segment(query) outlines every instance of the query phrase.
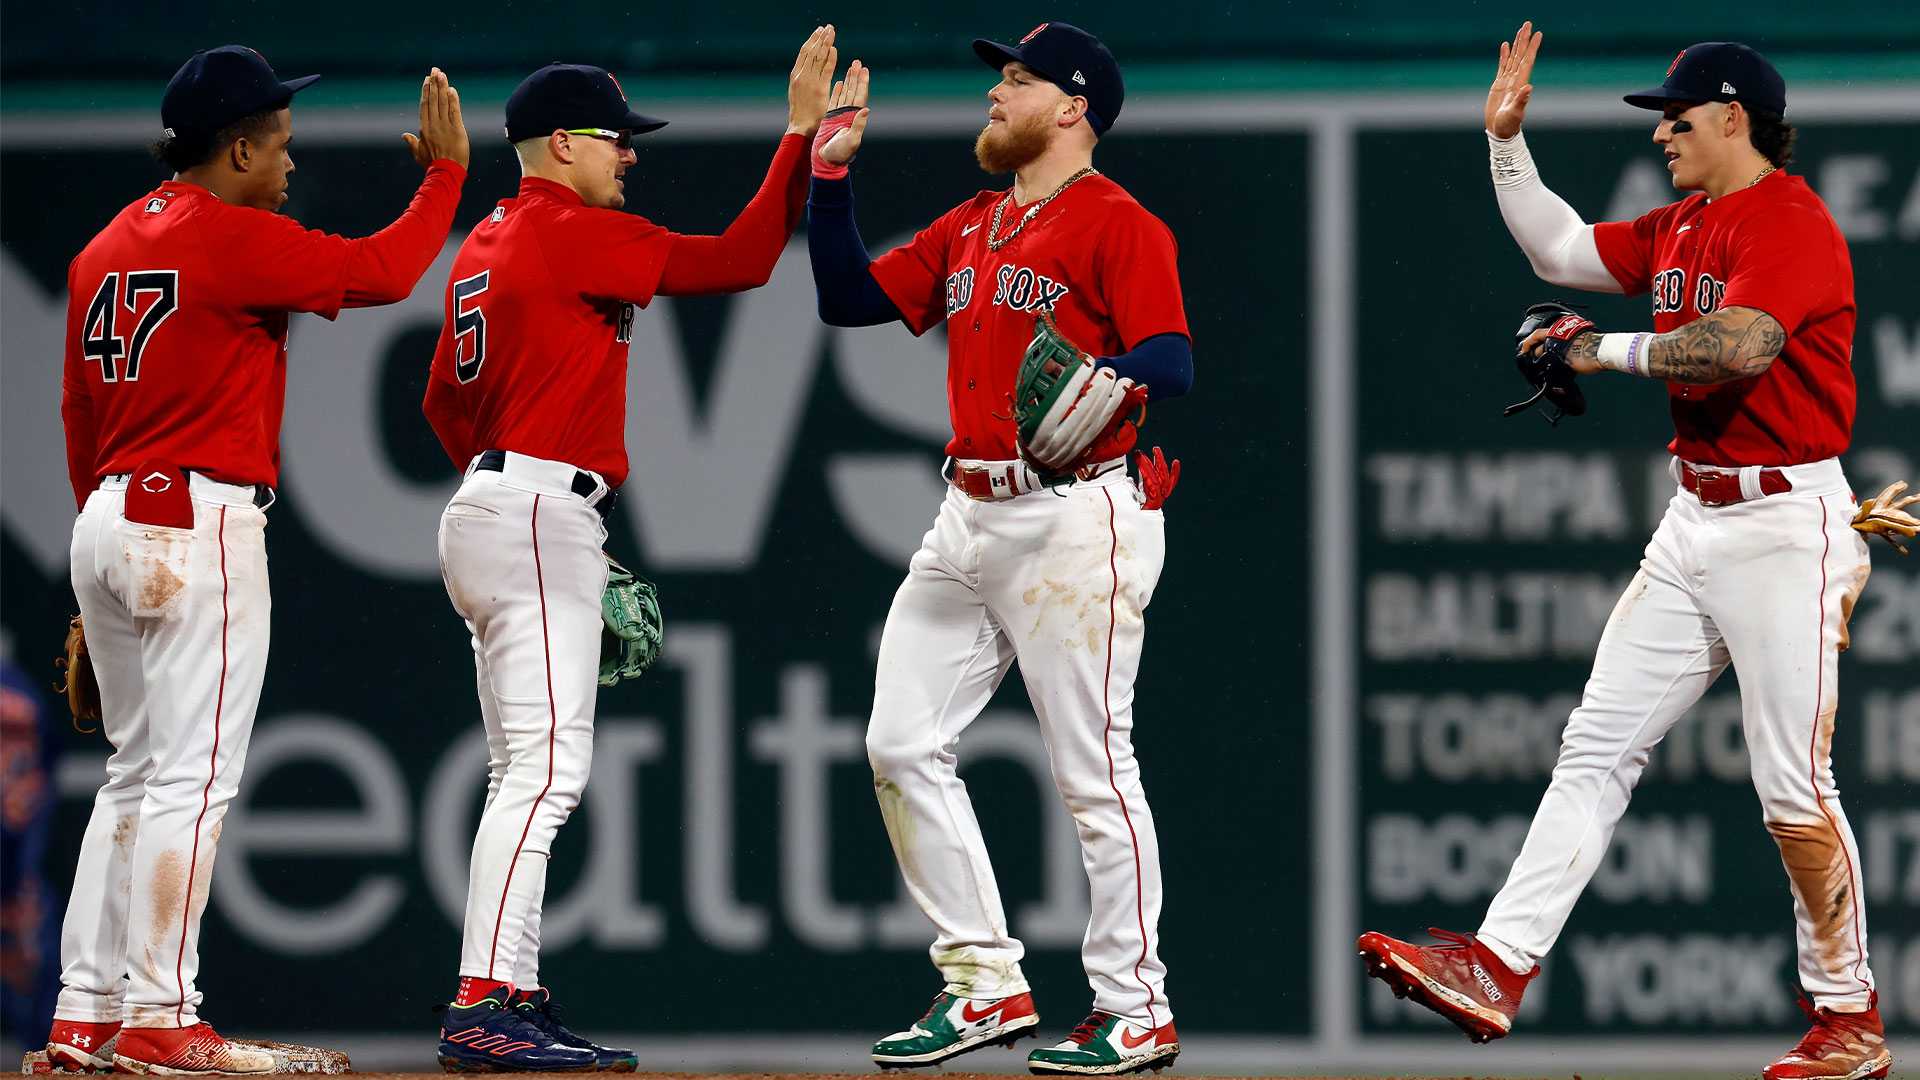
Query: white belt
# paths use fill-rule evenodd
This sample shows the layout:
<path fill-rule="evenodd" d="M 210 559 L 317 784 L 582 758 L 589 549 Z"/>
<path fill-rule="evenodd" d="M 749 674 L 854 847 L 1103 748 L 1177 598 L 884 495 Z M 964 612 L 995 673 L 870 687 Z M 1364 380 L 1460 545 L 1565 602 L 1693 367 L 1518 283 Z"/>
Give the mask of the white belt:
<path fill-rule="evenodd" d="M 948 458 L 942 473 L 954 488 L 970 498 L 982 501 L 997 501 L 1095 479 L 1125 468 L 1125 458 L 1117 458 L 1084 467 L 1048 485 L 1034 468 L 1022 459 L 992 461 Z"/>

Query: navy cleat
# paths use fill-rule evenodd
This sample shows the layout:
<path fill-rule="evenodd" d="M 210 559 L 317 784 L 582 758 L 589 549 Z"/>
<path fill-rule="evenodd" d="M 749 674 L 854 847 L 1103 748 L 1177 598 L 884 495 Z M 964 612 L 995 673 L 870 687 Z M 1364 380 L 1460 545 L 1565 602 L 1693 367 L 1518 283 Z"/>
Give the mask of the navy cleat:
<path fill-rule="evenodd" d="M 595 1071 L 632 1072 L 637 1071 L 637 1055 L 633 1050 L 601 1046 L 571 1031 L 561 1020 L 559 1007 L 553 1004 L 551 992 L 544 987 L 531 991 L 515 990 L 512 999 L 514 1008 L 527 1023 L 544 1031 L 555 1043 L 589 1051 L 595 1055 Z"/>
<path fill-rule="evenodd" d="M 442 1014 L 438 1061 L 445 1072 L 585 1072 L 597 1069 L 595 1054 L 587 1049 L 561 1044 L 543 1028 L 533 1024 L 519 1011 L 506 1006 L 510 988 L 504 988 L 468 1007 L 449 1005 L 439 1007 Z"/>

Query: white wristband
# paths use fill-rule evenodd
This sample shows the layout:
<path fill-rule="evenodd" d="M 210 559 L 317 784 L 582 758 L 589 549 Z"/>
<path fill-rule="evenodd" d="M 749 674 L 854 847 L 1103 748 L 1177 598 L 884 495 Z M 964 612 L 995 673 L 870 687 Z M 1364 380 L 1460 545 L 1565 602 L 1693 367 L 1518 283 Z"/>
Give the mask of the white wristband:
<path fill-rule="evenodd" d="M 1492 178 L 1496 188 L 1516 188 L 1538 179 L 1538 172 L 1522 133 L 1517 133 L 1510 139 L 1502 139 L 1487 131 Z"/>
<path fill-rule="evenodd" d="M 1645 362 L 1645 342 L 1651 335 L 1644 333 L 1608 333 L 1601 336 L 1596 359 L 1603 368 L 1624 372 L 1630 375 L 1643 376 L 1647 374 Z"/>

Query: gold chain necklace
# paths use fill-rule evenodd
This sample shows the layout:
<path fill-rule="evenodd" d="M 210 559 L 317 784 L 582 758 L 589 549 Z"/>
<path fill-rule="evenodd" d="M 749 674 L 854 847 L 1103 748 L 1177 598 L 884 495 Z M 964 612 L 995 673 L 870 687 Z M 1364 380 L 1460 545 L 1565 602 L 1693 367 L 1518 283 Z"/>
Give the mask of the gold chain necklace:
<path fill-rule="evenodd" d="M 1028 208 L 1007 235 L 996 239 L 1002 224 L 1005 208 L 1013 201 L 1012 189 L 996 206 L 989 228 L 987 243 L 989 252 L 996 252 L 1019 236 L 1024 229 L 1045 206 L 1078 181 L 1098 171 L 1089 165 L 1073 174 L 1051 193 Z"/>
<path fill-rule="evenodd" d="M 1750 188 L 1755 186 L 1776 170 L 1775 166 L 1770 165 L 1760 172 L 1749 185 Z"/>

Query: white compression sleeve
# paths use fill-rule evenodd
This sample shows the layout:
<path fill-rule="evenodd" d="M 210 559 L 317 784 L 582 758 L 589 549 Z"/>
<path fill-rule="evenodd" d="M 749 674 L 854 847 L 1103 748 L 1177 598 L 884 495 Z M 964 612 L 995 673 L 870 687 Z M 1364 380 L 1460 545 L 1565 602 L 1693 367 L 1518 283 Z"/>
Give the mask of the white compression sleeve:
<path fill-rule="evenodd" d="M 1585 223 L 1567 203 L 1543 184 L 1521 132 L 1510 139 L 1500 139 L 1488 133 L 1490 164 L 1496 197 L 1503 220 L 1539 278 L 1552 284 L 1596 292 L 1619 293 L 1623 291 L 1599 256 L 1592 226 Z"/>

